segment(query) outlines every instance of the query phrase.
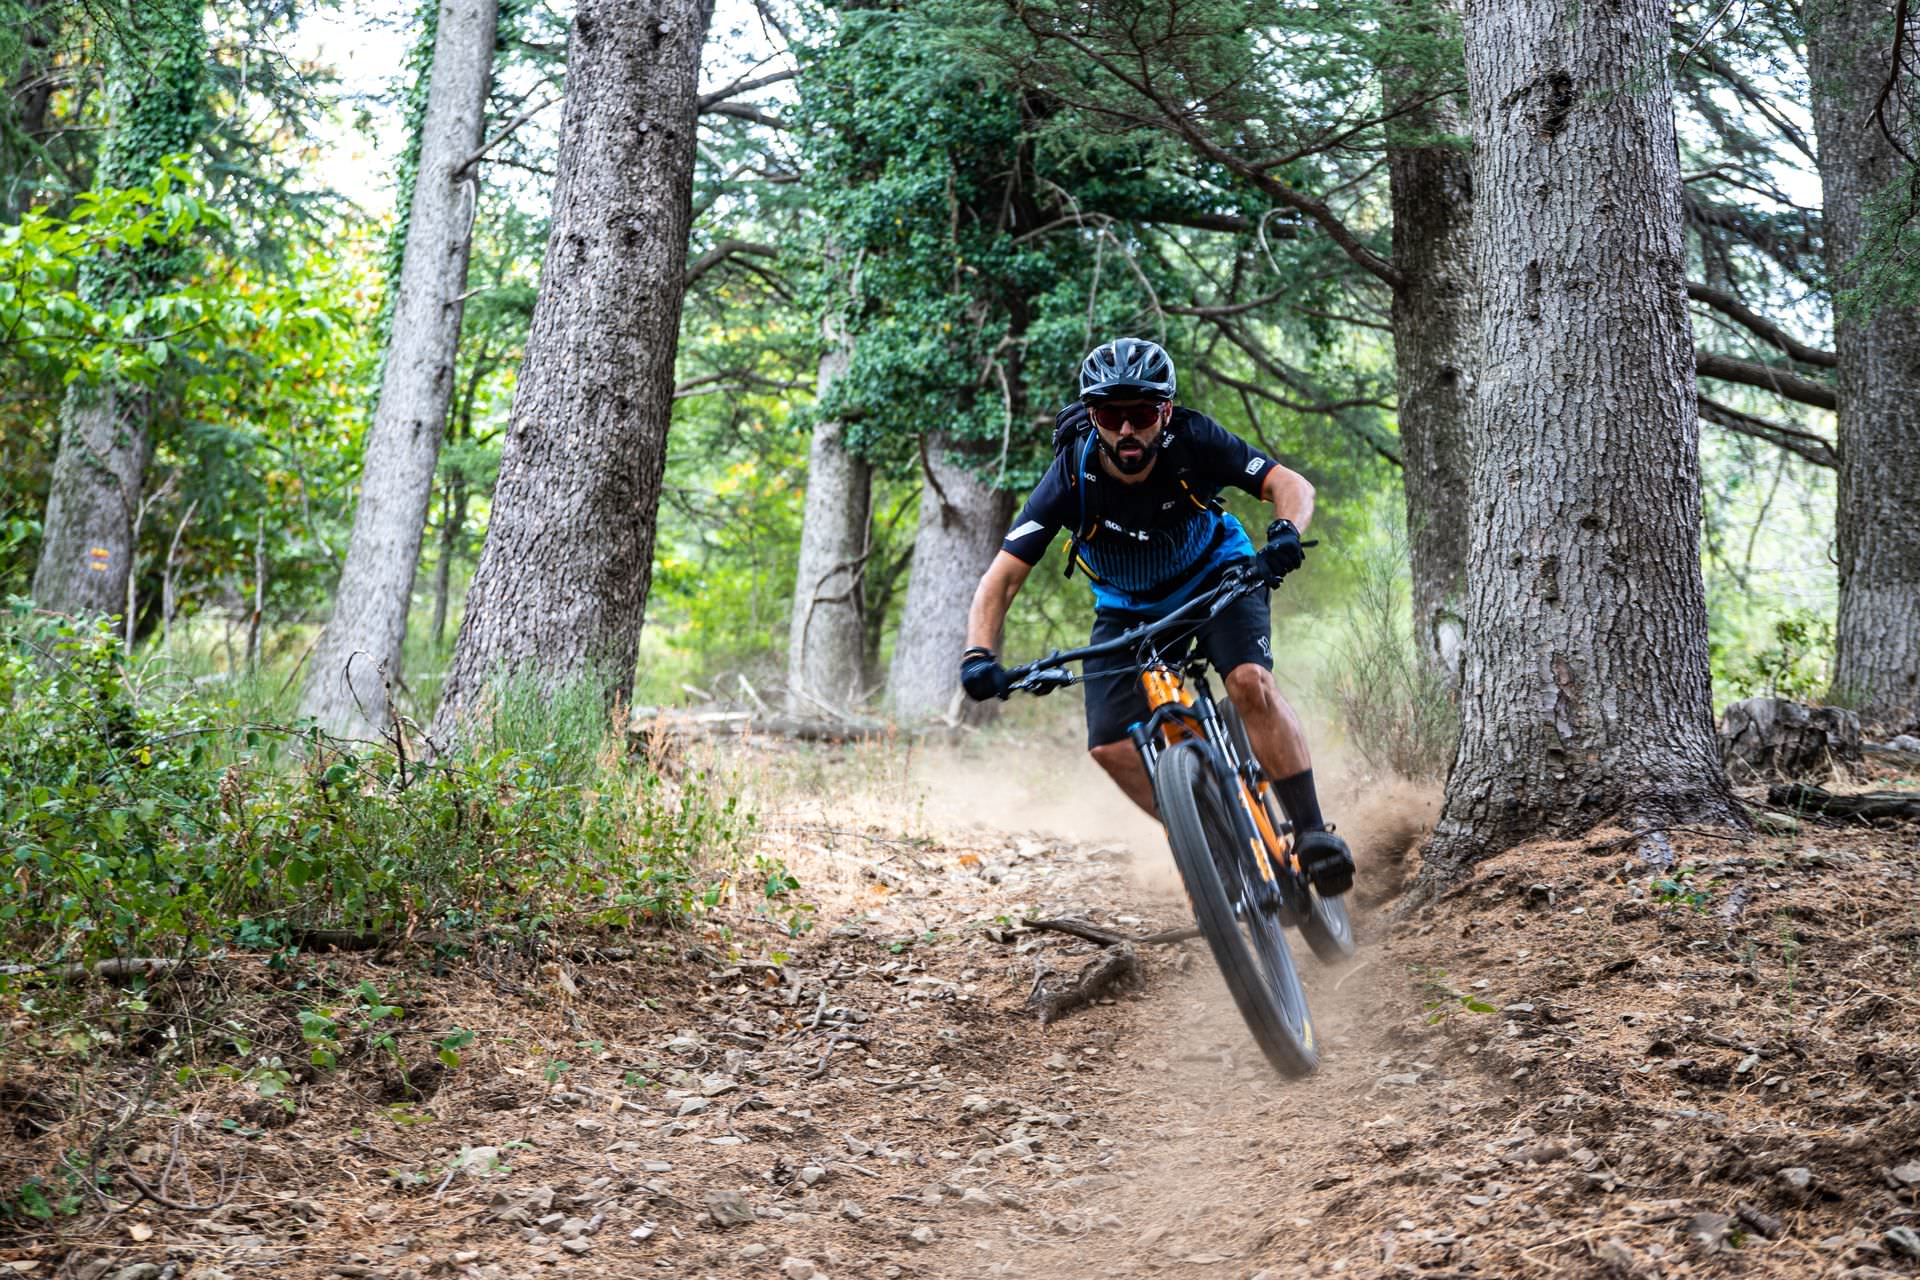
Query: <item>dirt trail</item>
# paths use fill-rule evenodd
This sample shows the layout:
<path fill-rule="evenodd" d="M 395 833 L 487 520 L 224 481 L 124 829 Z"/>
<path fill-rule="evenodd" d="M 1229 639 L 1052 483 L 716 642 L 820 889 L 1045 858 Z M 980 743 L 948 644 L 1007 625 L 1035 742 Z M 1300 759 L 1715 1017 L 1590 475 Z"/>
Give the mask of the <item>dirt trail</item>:
<path fill-rule="evenodd" d="M 1825 832 L 1737 842 L 1675 837 L 1682 865 L 1660 882 L 1623 863 L 1618 833 L 1508 854 L 1457 898 L 1408 929 L 1362 912 L 1362 962 L 1331 973 L 1301 954 L 1327 1053 L 1317 1078 L 1283 1084 L 1257 1055 L 1199 942 L 1146 950 L 1139 983 L 1045 1028 L 1024 1004 L 1037 977 L 1072 975 L 1094 946 L 1017 926 L 1028 915 L 1084 915 L 1140 932 L 1186 922 L 1157 829 L 1116 803 L 1075 752 L 990 741 L 961 752 L 917 752 L 908 776 L 891 748 L 754 765 L 805 775 L 761 838 L 821 903 L 817 928 L 795 943 L 740 911 L 626 951 L 530 959 L 497 956 L 423 976 L 418 957 L 332 957 L 317 962 L 331 982 L 399 990 L 408 1007 L 407 1081 L 371 1056 L 301 1084 L 295 1114 L 262 1103 L 238 1075 L 136 1125 L 133 1169 L 205 1204 L 226 1169 L 226 1202 L 203 1212 L 136 1206 L 0 1244 L 21 1275 L 107 1280 L 250 1276 L 492 1280 L 551 1275 L 745 1277 L 1073 1277 L 1149 1273 L 1186 1277 L 1606 1275 L 1907 1275 L 1920 1257 L 1919 921 L 1862 909 L 1920 886 L 1920 839 Z M 1362 853 L 1362 902 L 1390 897 L 1423 796 L 1367 790 L 1329 802 Z M 478 1032 L 457 1071 L 432 1071 L 428 1033 L 452 1024 Z M 228 980 L 277 1001 L 291 977 L 255 968 Z M 25 1104 L 0 1080 L 0 1106 L 27 1135 Z M 47 1152 L 80 1135 L 46 1133 Z M 856 782 L 867 804 L 837 799 Z"/>

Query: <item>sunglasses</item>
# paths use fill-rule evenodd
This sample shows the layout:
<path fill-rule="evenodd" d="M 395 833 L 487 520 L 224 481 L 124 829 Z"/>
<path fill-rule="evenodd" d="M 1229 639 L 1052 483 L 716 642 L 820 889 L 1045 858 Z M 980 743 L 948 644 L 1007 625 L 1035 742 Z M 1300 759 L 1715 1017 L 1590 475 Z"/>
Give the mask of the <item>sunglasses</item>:
<path fill-rule="evenodd" d="M 1129 424 L 1139 430 L 1146 430 L 1157 425 L 1165 402 L 1156 401 L 1126 406 L 1107 404 L 1097 404 L 1090 406 L 1091 417 L 1097 426 L 1104 430 L 1117 432 Z"/>

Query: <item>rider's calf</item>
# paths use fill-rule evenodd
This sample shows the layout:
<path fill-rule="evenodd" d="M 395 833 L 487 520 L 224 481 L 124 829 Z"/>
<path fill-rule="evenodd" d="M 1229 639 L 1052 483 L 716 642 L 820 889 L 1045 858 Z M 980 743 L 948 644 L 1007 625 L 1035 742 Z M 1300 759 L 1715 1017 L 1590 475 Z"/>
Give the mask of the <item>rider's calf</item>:
<path fill-rule="evenodd" d="M 1283 780 L 1311 768 L 1311 759 L 1302 728 L 1292 708 L 1279 693 L 1271 672 L 1257 663 L 1248 662 L 1236 667 L 1225 676 L 1226 691 L 1245 723 L 1255 754 L 1270 777 Z"/>
<path fill-rule="evenodd" d="M 1090 747 L 1089 754 L 1108 774 L 1127 796 L 1149 815 L 1158 818 L 1152 791 L 1152 785 L 1137 749 L 1129 739 Z"/>

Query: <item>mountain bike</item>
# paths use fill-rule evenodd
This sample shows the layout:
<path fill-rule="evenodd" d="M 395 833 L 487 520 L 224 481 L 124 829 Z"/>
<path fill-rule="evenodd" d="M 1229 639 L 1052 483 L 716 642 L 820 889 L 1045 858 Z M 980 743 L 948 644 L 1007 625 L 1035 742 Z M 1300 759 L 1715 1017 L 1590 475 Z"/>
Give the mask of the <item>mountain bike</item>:
<path fill-rule="evenodd" d="M 1230 701 L 1214 699 L 1202 648 L 1187 645 L 1202 625 L 1238 600 L 1270 585 L 1248 568 L 1235 567 L 1212 588 L 1166 616 L 1096 645 L 1062 651 L 1009 671 L 1011 689 L 1041 694 L 1085 680 L 1067 665 L 1114 654 L 1132 653 L 1133 665 L 1100 672 L 1096 678 L 1138 676 L 1150 713 L 1128 729 L 1151 779 L 1157 807 L 1201 934 L 1205 938 L 1240 1012 L 1270 1063 L 1289 1078 L 1309 1075 L 1319 1066 L 1319 1049 L 1306 996 L 1284 930 L 1296 926 L 1321 961 L 1334 962 L 1352 956 L 1355 942 L 1344 896 L 1328 897 L 1314 890 L 1294 849 L 1293 828 L 1253 751 L 1241 717 Z"/>

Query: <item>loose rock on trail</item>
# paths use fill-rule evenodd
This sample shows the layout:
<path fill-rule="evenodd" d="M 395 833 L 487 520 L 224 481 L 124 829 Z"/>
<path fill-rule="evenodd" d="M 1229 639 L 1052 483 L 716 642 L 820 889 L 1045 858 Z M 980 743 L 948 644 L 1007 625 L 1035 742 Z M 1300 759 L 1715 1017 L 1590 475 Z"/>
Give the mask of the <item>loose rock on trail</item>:
<path fill-rule="evenodd" d="M 953 828 L 934 839 L 867 815 L 770 825 L 766 839 L 822 901 L 816 929 L 791 943 L 763 926 L 656 934 L 627 949 L 457 965 L 426 978 L 374 956 L 327 957 L 339 981 L 410 982 L 409 1023 L 474 1029 L 458 1068 L 431 1073 L 344 1069 L 300 1084 L 294 1109 L 246 1122 L 240 1084 L 147 1124 L 128 1168 L 184 1212 L 147 1201 L 7 1242 L 16 1274 L 105 1280 L 173 1277 L 688 1276 L 736 1277 L 1481 1275 L 1902 1275 L 1920 1259 L 1920 1105 L 1916 1105 L 1919 842 L 1910 828 L 1816 827 L 1737 840 L 1674 831 L 1675 867 L 1636 865 L 1631 832 L 1514 850 L 1420 917 L 1391 920 L 1423 801 L 1399 796 L 1347 826 L 1362 854 L 1360 959 L 1335 971 L 1300 953 L 1326 1052 L 1319 1075 L 1289 1085 L 1265 1067 L 1197 940 L 1134 948 L 1136 971 L 1095 1001 L 1043 1026 L 1030 1002 L 1035 990 L 1074 976 L 1102 947 L 1022 920 L 1072 917 L 1135 938 L 1189 922 L 1159 846 L 1073 843 L 1053 835 Z"/>

